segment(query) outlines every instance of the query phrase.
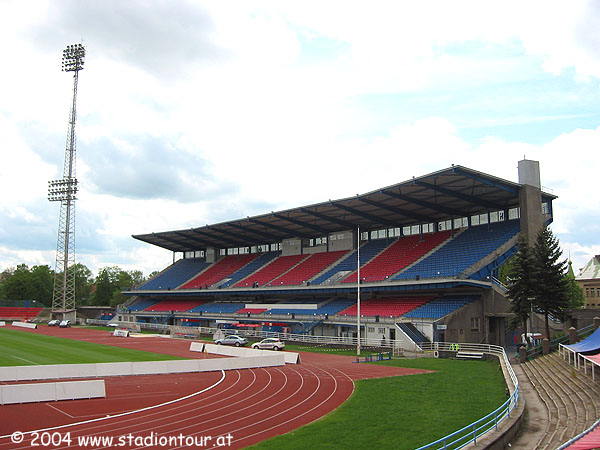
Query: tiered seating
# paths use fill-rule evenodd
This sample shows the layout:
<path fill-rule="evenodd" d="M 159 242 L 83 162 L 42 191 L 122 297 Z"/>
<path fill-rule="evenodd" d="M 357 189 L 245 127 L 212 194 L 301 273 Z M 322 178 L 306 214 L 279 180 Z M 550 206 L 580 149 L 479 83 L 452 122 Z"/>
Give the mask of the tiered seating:
<path fill-rule="evenodd" d="M 519 232 L 519 220 L 514 220 L 507 222 L 500 222 L 489 225 L 483 225 L 470 228 L 461 233 L 431 255 L 393 278 L 394 279 L 412 279 L 418 276 L 424 278 L 456 276 L 481 259 L 491 253 Z"/>
<path fill-rule="evenodd" d="M 138 300 L 132 304 L 126 307 L 126 310 L 129 311 L 135 312 L 136 311 L 142 311 L 159 302 L 157 301 L 159 300 L 149 299 L 140 299 Z"/>
<path fill-rule="evenodd" d="M 0 307 L 0 319 L 11 319 L 26 320 L 35 318 L 44 308 L 24 307 Z"/>
<path fill-rule="evenodd" d="M 138 290 L 167 290 L 174 289 L 192 277 L 205 269 L 209 264 L 203 259 L 182 259 L 166 269 L 161 273 L 138 288 Z"/>
<path fill-rule="evenodd" d="M 273 281 L 271 284 L 278 285 L 298 285 L 309 280 L 324 269 L 332 264 L 344 255 L 347 252 L 343 250 L 341 251 L 337 251 L 318 253 L 311 255 L 295 267 Z"/>
<path fill-rule="evenodd" d="M 184 301 L 164 300 L 157 303 L 145 309 L 144 311 L 149 312 L 166 312 L 170 311 L 179 312 L 187 311 L 199 306 L 203 302 L 196 300 Z"/>
<path fill-rule="evenodd" d="M 349 255 L 329 270 L 324 273 L 313 280 L 310 284 L 320 284 L 331 278 L 336 274 L 343 271 L 355 271 L 357 267 L 357 251 L 354 251 Z M 383 250 L 390 242 L 384 238 L 379 240 L 372 240 L 363 245 L 360 250 L 360 262 L 361 266 Z"/>
<path fill-rule="evenodd" d="M 180 289 L 200 289 L 209 287 L 221 280 L 232 274 L 252 261 L 258 255 L 252 254 L 248 254 L 244 255 L 232 255 L 226 256 L 180 287 Z"/>
<path fill-rule="evenodd" d="M 377 316 L 399 317 L 431 300 L 431 297 L 407 297 L 391 297 L 376 299 L 369 299 L 361 301 L 361 316 Z M 339 314 L 346 315 L 357 315 L 357 305 L 355 304 L 350 307 L 340 312 Z"/>
<path fill-rule="evenodd" d="M 378 255 L 361 268 L 360 273 L 361 279 L 365 281 L 381 281 L 401 270 L 420 258 L 447 239 L 451 236 L 449 231 L 444 231 L 431 234 L 424 234 L 421 239 L 421 235 L 413 235 L 401 238 Z M 356 282 L 357 278 L 357 271 L 342 281 L 345 282 Z"/>
<path fill-rule="evenodd" d="M 287 256 L 281 256 L 260 270 L 256 272 L 241 282 L 237 283 L 234 287 L 242 287 L 250 285 L 251 287 L 255 282 L 259 286 L 270 285 L 270 282 L 282 274 L 287 271 L 307 257 L 307 255 L 291 255 Z"/>
<path fill-rule="evenodd" d="M 269 252 L 261 255 L 245 266 L 236 272 L 229 275 L 230 280 L 222 284 L 222 287 L 227 287 L 235 285 L 238 287 L 248 287 L 252 286 L 251 279 L 245 280 L 252 273 L 258 270 L 279 256 L 279 252 Z M 240 280 L 244 280 L 240 283 L 236 285 Z"/>
<path fill-rule="evenodd" d="M 210 303 L 206 303 L 192 308 L 189 312 L 219 313 L 236 313 L 240 309 L 244 308 L 245 304 L 241 303 L 224 303 L 212 302 Z"/>
<path fill-rule="evenodd" d="M 355 302 L 351 300 L 341 299 L 343 300 L 334 300 L 315 309 L 311 309 L 303 308 L 301 303 L 297 308 L 279 308 L 273 307 L 268 312 L 272 314 L 287 314 L 310 315 L 334 315 L 354 304 Z"/>
<path fill-rule="evenodd" d="M 466 305 L 478 297 L 474 296 L 463 296 L 461 297 L 443 297 L 435 299 L 418 308 L 415 309 L 405 314 L 404 317 L 411 318 L 419 318 L 438 319 Z"/>

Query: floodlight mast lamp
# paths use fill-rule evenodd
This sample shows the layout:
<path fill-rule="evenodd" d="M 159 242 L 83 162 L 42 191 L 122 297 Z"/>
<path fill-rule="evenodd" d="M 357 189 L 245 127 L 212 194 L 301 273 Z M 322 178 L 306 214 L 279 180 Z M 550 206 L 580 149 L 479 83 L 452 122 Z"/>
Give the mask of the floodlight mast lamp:
<path fill-rule="evenodd" d="M 75 272 L 71 269 L 75 264 L 74 240 L 75 236 L 75 203 L 78 185 L 75 175 L 76 147 L 75 125 L 76 119 L 76 102 L 79 71 L 83 69 L 85 54 L 85 49 L 82 44 L 68 45 L 63 51 L 62 64 L 62 71 L 73 72 L 73 93 L 64 163 L 63 178 L 49 182 L 48 197 L 49 201 L 59 201 L 61 205 L 59 219 L 54 286 L 52 306 L 52 312 L 56 314 L 62 313 L 63 318 L 70 313 L 74 315 L 75 307 Z"/>

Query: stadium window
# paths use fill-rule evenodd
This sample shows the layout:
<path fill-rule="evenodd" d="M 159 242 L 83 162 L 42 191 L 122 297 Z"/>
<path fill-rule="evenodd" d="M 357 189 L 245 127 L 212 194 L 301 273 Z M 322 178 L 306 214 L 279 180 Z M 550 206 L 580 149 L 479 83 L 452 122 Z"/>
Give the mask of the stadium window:
<path fill-rule="evenodd" d="M 402 229 L 402 234 L 406 236 L 407 236 L 411 234 L 410 231 L 410 227 L 408 226 L 404 226 Z"/>
<path fill-rule="evenodd" d="M 378 230 L 377 234 L 379 239 L 382 239 L 387 237 L 387 230 L 383 229 L 382 230 Z"/>
<path fill-rule="evenodd" d="M 479 215 L 474 215 L 476 216 L 471 216 L 471 224 L 472 226 L 476 226 L 480 224 L 479 219 L 480 219 Z"/>
<path fill-rule="evenodd" d="M 490 213 L 490 223 L 493 223 L 498 222 L 498 212 L 496 211 L 494 211 Z"/>
<path fill-rule="evenodd" d="M 226 254 L 226 249 L 221 248 L 220 250 L 219 248 L 219 255 L 221 256 L 225 256 Z"/>
<path fill-rule="evenodd" d="M 474 317 L 472 318 L 471 319 L 471 331 L 478 332 L 480 331 L 480 318 L 478 317 Z"/>
<path fill-rule="evenodd" d="M 369 238 L 369 233 L 367 232 L 361 232 L 361 235 L 360 240 L 363 241 L 367 241 Z"/>
<path fill-rule="evenodd" d="M 415 225 L 411 226 L 411 234 L 419 234 L 420 232 L 420 225 Z"/>
<path fill-rule="evenodd" d="M 380 334 L 384 334 L 385 332 L 385 328 L 378 328 L 378 333 Z"/>
<path fill-rule="evenodd" d="M 368 332 L 372 334 L 375 333 L 375 327 L 368 327 Z"/>
<path fill-rule="evenodd" d="M 481 214 L 480 217 L 480 224 L 483 225 L 488 223 L 488 214 Z"/>
<path fill-rule="evenodd" d="M 508 219 L 511 220 L 517 219 L 520 218 L 520 209 L 518 208 L 512 208 L 508 210 Z"/>
<path fill-rule="evenodd" d="M 432 223 L 429 223 L 422 225 L 423 231 L 423 233 L 430 233 L 434 232 L 434 224 Z"/>
<path fill-rule="evenodd" d="M 542 213 L 545 214 L 549 214 L 549 206 L 548 202 L 543 202 L 541 206 L 542 206 Z"/>

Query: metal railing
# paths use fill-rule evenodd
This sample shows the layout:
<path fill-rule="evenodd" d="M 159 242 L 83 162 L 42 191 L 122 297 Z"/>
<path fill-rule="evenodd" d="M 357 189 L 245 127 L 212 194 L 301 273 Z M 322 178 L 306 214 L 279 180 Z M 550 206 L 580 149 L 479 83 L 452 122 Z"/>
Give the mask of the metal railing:
<path fill-rule="evenodd" d="M 450 449 L 454 450 L 462 448 L 470 443 L 477 444 L 477 440 L 488 432 L 494 430 L 498 431 L 498 425 L 504 420 L 510 417 L 511 413 L 517 405 L 519 397 L 519 385 L 518 380 L 503 348 L 498 346 L 483 344 L 475 344 L 431 343 L 423 344 L 424 350 L 431 351 L 448 351 L 456 352 L 460 351 L 475 352 L 494 355 L 503 360 L 514 387 L 514 390 L 507 401 L 494 411 L 482 418 L 450 434 L 431 443 L 421 447 L 416 450 L 433 449 Z"/>
<path fill-rule="evenodd" d="M 559 345 L 569 341 L 569 335 L 568 334 L 552 339 L 550 342 L 550 351 L 556 350 L 559 346 Z M 542 345 L 537 345 L 527 350 L 527 358 L 530 359 L 542 354 L 543 350 Z M 577 330 L 576 335 L 580 339 L 594 331 L 594 325 L 592 324 Z"/>

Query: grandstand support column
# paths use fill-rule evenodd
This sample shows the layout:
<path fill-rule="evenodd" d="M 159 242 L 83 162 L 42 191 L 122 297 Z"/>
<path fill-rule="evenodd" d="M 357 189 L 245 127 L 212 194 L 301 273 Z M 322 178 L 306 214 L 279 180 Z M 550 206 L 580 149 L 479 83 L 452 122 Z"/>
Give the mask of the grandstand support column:
<path fill-rule="evenodd" d="M 519 191 L 520 219 L 521 229 L 530 244 L 534 242 L 537 234 L 544 224 L 544 220 L 542 212 L 541 186 L 539 161 L 521 160 L 518 163 L 519 183 L 522 185 Z"/>
<path fill-rule="evenodd" d="M 63 178 L 59 180 L 49 181 L 48 197 L 49 201 L 57 201 L 61 203 L 59 218 L 54 285 L 52 307 L 52 312 L 57 315 L 61 314 L 63 319 L 75 320 L 75 273 L 73 269 L 75 262 L 74 242 L 75 238 L 75 203 L 77 191 L 77 180 L 75 176 L 75 165 L 76 141 L 75 132 L 78 74 L 83 68 L 85 56 L 85 49 L 82 44 L 68 45 L 63 51 L 62 64 L 62 71 L 73 72 L 73 93 L 64 161 Z"/>
<path fill-rule="evenodd" d="M 361 346 L 360 315 L 361 317 L 360 310 L 360 227 L 357 227 L 357 356 L 360 356 L 361 350 Z"/>

